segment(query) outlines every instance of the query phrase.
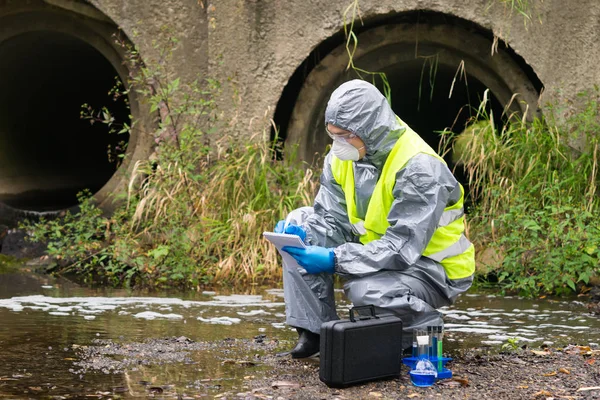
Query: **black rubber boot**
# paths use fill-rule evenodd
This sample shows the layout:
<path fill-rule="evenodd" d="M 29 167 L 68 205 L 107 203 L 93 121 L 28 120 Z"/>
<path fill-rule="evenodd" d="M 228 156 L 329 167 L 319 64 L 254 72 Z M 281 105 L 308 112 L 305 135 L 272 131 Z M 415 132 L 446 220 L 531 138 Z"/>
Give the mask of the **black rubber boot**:
<path fill-rule="evenodd" d="M 312 357 L 318 355 L 320 348 L 320 335 L 301 328 L 297 328 L 299 335 L 298 341 L 295 347 L 290 352 L 292 358 L 296 359 Z"/>

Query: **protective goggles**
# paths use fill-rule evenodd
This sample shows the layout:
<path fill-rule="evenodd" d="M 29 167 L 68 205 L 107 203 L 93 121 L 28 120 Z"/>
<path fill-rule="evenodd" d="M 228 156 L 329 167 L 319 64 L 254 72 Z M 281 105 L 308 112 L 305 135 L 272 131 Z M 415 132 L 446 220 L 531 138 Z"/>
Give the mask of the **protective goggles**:
<path fill-rule="evenodd" d="M 331 137 L 334 141 L 338 141 L 344 143 L 348 143 L 348 140 L 356 137 L 358 136 L 354 133 L 350 132 L 346 134 L 338 135 L 332 134 L 328 129 L 327 125 L 326 124 L 325 129 L 329 137 Z"/>

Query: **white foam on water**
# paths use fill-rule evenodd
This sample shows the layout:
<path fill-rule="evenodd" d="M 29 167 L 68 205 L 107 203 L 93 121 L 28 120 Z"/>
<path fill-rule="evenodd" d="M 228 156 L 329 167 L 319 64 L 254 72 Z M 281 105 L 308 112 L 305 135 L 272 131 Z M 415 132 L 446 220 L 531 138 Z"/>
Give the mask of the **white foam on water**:
<path fill-rule="evenodd" d="M 496 341 L 503 342 L 510 338 L 514 337 L 510 335 L 491 335 L 487 338 Z"/>
<path fill-rule="evenodd" d="M 271 323 L 271 325 L 275 328 L 280 329 L 284 329 L 286 327 L 284 323 L 274 322 L 276 323 Z"/>
<path fill-rule="evenodd" d="M 272 314 L 264 310 L 250 310 L 252 311 L 244 312 L 237 312 L 238 315 L 245 316 L 265 315 L 270 315 Z"/>
<path fill-rule="evenodd" d="M 519 341 L 532 342 L 538 341 L 539 339 L 540 338 L 536 338 L 532 339 L 520 336 L 515 336 L 517 337 Z"/>
<path fill-rule="evenodd" d="M 508 315 L 514 315 L 505 313 L 503 314 L 496 312 L 476 311 L 478 310 L 472 309 L 467 309 L 472 311 L 459 310 L 451 309 L 439 309 L 440 312 L 445 315 L 450 314 L 466 314 L 469 316 L 474 317 L 485 316 Z"/>
<path fill-rule="evenodd" d="M 502 341 L 492 340 L 482 340 L 481 342 L 482 344 L 491 345 L 495 345 L 504 343 Z"/>
<path fill-rule="evenodd" d="M 54 312 L 49 312 L 50 315 L 61 316 L 68 316 L 72 314 L 65 312 L 52 311 Z"/>
<path fill-rule="evenodd" d="M 87 320 L 93 320 L 97 317 L 93 315 L 85 315 L 83 318 Z"/>
<path fill-rule="evenodd" d="M 0 299 L 0 308 L 6 308 L 16 313 L 28 309 L 49 312 L 53 315 L 66 315 L 61 313 L 73 312 L 85 315 L 96 315 L 108 311 L 118 311 L 119 316 L 131 314 L 128 310 L 137 309 L 141 311 L 132 313 L 136 318 L 149 319 L 183 319 L 182 315 L 174 313 L 158 313 L 148 310 L 152 307 L 157 307 L 159 312 L 172 311 L 174 306 L 187 309 L 192 308 L 220 307 L 231 308 L 259 307 L 264 308 L 283 307 L 284 303 L 265 300 L 260 295 L 242 295 L 216 296 L 210 301 L 188 301 L 177 298 L 151 297 L 67 297 L 63 298 L 40 295 L 14 297 L 9 299 Z M 238 323 L 240 319 L 234 318 L 229 320 L 226 318 L 213 323 L 231 324 Z M 271 314 L 264 310 L 254 310 L 247 314 L 241 313 L 240 315 L 252 316 L 260 313 L 266 315 Z M 285 316 L 280 313 L 277 317 Z M 221 313 L 217 309 L 214 313 Z"/>
<path fill-rule="evenodd" d="M 541 324 L 540 323 L 539 328 L 558 328 L 576 330 L 585 329 L 583 330 L 590 329 L 590 327 L 588 326 L 572 326 L 566 325 L 546 324 Z"/>
<path fill-rule="evenodd" d="M 214 296 L 213 300 L 209 301 L 188 301 L 177 298 L 155 297 L 70 297 L 64 298 L 39 295 L 31 295 L 33 296 L 14 297 L 10 299 L 0 299 L 0 307 L 6 307 L 6 304 L 16 303 L 25 304 L 31 304 L 43 306 L 55 306 L 65 304 L 80 305 L 87 308 L 93 308 L 110 310 L 122 306 L 145 306 L 149 305 L 162 306 L 177 306 L 190 307 L 209 306 L 232 307 L 258 306 L 271 307 L 279 307 L 285 305 L 281 302 L 272 302 L 264 299 L 258 295 L 244 295 Z"/>
<path fill-rule="evenodd" d="M 467 314 L 473 317 L 489 316 L 506 315 L 510 316 L 512 314 L 493 312 L 489 312 L 478 311 L 474 312 L 468 312 Z"/>
<path fill-rule="evenodd" d="M 15 304 L 9 307 L 8 308 L 15 312 L 19 312 L 23 310 L 25 308 L 19 304 Z"/>
<path fill-rule="evenodd" d="M 224 317 L 217 317 L 209 318 L 197 317 L 197 320 L 213 324 L 230 325 L 239 323 L 242 321 L 238 318 Z"/>
<path fill-rule="evenodd" d="M 458 327 L 456 328 L 452 328 L 447 330 L 449 331 L 456 332 L 475 333 L 479 333 L 484 334 L 488 333 L 492 334 L 493 333 L 497 333 L 497 330 L 471 327 Z"/>
<path fill-rule="evenodd" d="M 90 305 L 89 308 L 93 310 L 113 310 L 117 308 L 117 305 L 107 304 L 100 304 L 96 305 Z"/>
<path fill-rule="evenodd" d="M 443 317 L 458 320 L 469 320 L 472 318 L 468 316 L 460 314 L 447 314 Z"/>
<path fill-rule="evenodd" d="M 517 332 L 521 332 L 534 333 L 534 334 L 537 333 L 533 330 L 521 328 L 516 329 Z"/>
<path fill-rule="evenodd" d="M 51 289 L 54 287 L 50 285 L 42 285 L 41 288 L 46 289 Z"/>
<path fill-rule="evenodd" d="M 455 328 L 460 327 L 472 328 L 476 328 L 477 326 L 470 325 L 468 324 L 463 324 L 448 323 L 444 324 L 444 326 L 445 327 Z M 502 330 L 511 328 L 509 326 L 499 325 L 488 325 L 482 324 L 481 328 L 488 329 L 495 329 Z"/>
<path fill-rule="evenodd" d="M 183 316 L 178 314 L 163 314 L 155 312 L 149 311 L 145 311 L 147 312 L 142 312 L 134 315 L 135 318 L 140 318 L 144 319 L 151 320 L 158 318 L 167 319 L 183 319 Z"/>
<path fill-rule="evenodd" d="M 78 311 L 79 313 L 86 314 L 100 314 L 105 312 L 105 310 L 101 309 L 91 309 L 79 308 Z"/>

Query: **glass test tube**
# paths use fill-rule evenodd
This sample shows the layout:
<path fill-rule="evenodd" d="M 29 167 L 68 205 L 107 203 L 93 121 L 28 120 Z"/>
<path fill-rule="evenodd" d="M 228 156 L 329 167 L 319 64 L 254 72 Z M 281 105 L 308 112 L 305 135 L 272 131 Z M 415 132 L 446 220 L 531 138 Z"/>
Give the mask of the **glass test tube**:
<path fill-rule="evenodd" d="M 426 330 L 428 338 L 428 357 L 431 358 L 432 356 L 432 327 L 427 325 Z"/>
<path fill-rule="evenodd" d="M 419 359 L 423 359 L 423 358 L 427 359 L 429 355 L 429 337 L 426 330 L 420 330 L 417 334 L 418 356 Z"/>
<path fill-rule="evenodd" d="M 431 346 L 432 350 L 431 357 L 434 359 L 438 357 L 438 338 L 437 333 L 438 327 L 432 325 L 431 330 Z"/>
<path fill-rule="evenodd" d="M 442 361 L 443 355 L 443 327 L 441 326 L 439 327 L 438 328 L 438 337 L 437 341 L 438 349 L 437 348 L 438 359 L 437 368 L 438 372 L 442 372 L 443 370 L 443 365 Z"/>
<path fill-rule="evenodd" d="M 417 358 L 418 356 L 418 347 L 417 342 L 418 330 L 414 329 L 416 330 L 413 330 L 413 335 L 412 350 L 412 354 L 411 354 L 413 358 Z"/>

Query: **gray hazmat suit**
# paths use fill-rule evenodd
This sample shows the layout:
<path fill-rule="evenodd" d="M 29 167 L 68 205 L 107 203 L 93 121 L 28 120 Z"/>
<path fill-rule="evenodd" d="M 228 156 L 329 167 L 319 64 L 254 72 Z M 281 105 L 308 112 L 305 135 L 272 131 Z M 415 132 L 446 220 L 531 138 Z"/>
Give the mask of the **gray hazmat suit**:
<path fill-rule="evenodd" d="M 301 226 L 307 231 L 306 242 L 311 245 L 333 248 L 336 258 L 335 272 L 343 277 L 345 294 L 354 306 L 373 305 L 379 308 L 393 310 L 402 317 L 406 333 L 431 325 L 442 325 L 441 315 L 436 308 L 452 304 L 458 295 L 471 287 L 472 277 L 450 281 L 441 264 L 422 255 L 437 226 L 445 207 L 458 201 L 461 195 L 459 183 L 445 164 L 433 156 L 422 154 L 415 155 L 397 174 L 393 191 L 394 201 L 387 217 L 390 226 L 381 238 L 363 245 L 349 221 L 344 193 L 341 186 L 334 179 L 331 168 L 332 154 L 328 153 L 325 159 L 320 188 L 313 207 L 305 207 L 292 211 L 285 220 Z M 326 108 L 325 122 L 355 133 L 365 143 L 366 156 L 354 163 L 355 197 L 358 216 L 364 220 L 369 201 L 387 158 L 394 145 L 405 129 L 392 110 L 386 99 L 375 86 L 360 80 L 352 80 L 343 84 L 333 92 Z M 321 324 L 337 318 L 334 301 L 333 278 L 330 274 L 310 275 L 305 270 L 284 267 L 283 273 L 286 319 L 288 325 L 319 333 Z M 404 347 L 410 346 L 412 335 L 404 334 Z"/>

